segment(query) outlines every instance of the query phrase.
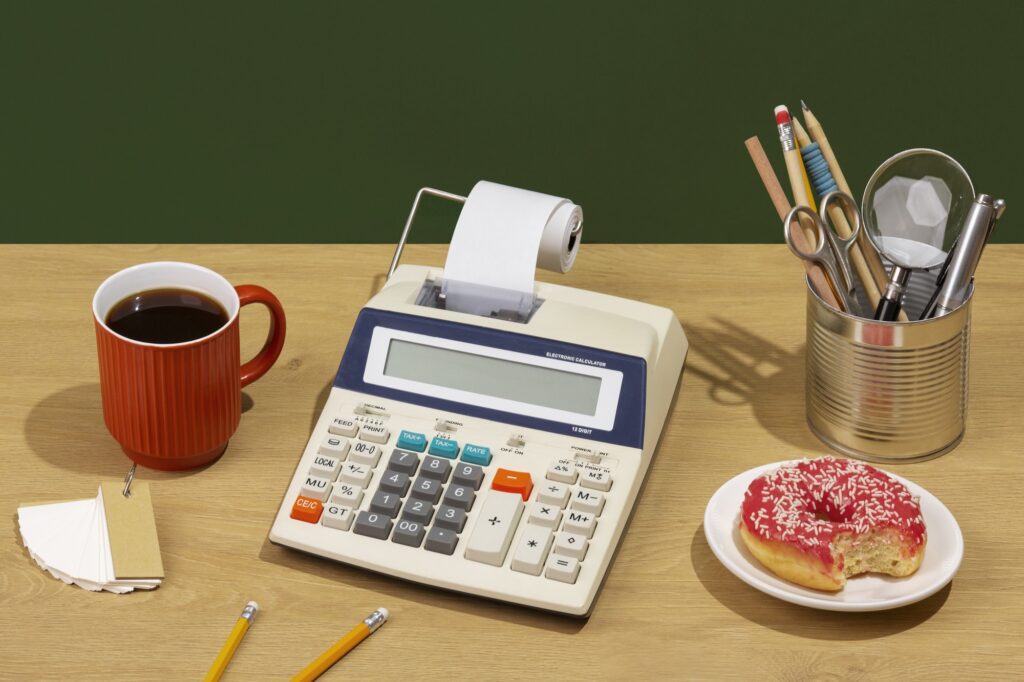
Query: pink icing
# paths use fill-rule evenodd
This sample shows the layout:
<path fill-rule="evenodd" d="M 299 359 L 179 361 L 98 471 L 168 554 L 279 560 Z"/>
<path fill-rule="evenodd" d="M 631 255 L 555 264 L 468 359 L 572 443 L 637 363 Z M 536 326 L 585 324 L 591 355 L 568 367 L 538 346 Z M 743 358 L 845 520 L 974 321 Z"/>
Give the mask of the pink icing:
<path fill-rule="evenodd" d="M 829 566 L 833 563 L 831 544 L 836 535 L 843 533 L 862 534 L 875 529 L 888 527 L 900 530 L 914 554 L 924 544 L 925 528 L 918 499 L 902 484 L 878 469 L 859 461 L 828 456 L 781 467 L 754 480 L 747 489 L 742 506 L 741 521 L 749 532 L 763 539 L 783 542 L 816 556 Z"/>

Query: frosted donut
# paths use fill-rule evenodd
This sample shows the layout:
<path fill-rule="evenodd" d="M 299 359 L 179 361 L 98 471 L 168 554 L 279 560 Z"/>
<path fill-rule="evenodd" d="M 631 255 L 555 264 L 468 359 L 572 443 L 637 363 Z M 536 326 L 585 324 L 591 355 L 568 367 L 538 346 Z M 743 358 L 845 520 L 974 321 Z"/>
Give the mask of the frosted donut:
<path fill-rule="evenodd" d="M 918 499 L 902 484 L 880 470 L 859 461 L 823 457 L 784 466 L 756 478 L 747 489 L 741 508 L 740 534 L 749 551 L 766 567 L 780 577 L 810 588 L 834 591 L 842 589 L 849 577 L 870 571 L 901 577 L 913 574 L 920 566 L 928 539 Z"/>

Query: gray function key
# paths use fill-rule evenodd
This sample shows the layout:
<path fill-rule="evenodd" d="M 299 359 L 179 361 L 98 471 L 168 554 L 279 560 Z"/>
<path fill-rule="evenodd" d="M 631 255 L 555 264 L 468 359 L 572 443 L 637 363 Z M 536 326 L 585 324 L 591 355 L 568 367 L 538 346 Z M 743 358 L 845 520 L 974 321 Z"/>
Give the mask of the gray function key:
<path fill-rule="evenodd" d="M 438 509 L 437 517 L 434 522 L 435 527 L 441 527 L 461 533 L 465 525 L 467 516 L 465 510 L 455 507 L 447 506 L 443 506 Z"/>
<path fill-rule="evenodd" d="M 401 503 L 401 499 L 398 494 L 390 492 L 378 490 L 374 495 L 371 501 L 370 507 L 370 511 L 384 514 L 390 518 L 397 517 Z"/>
<path fill-rule="evenodd" d="M 448 487 L 443 499 L 443 504 L 447 506 L 457 507 L 467 511 L 471 511 L 476 494 L 471 487 L 453 484 Z"/>
<path fill-rule="evenodd" d="M 421 476 L 415 480 L 410 496 L 428 501 L 432 504 L 436 504 L 440 498 L 442 491 L 442 484 L 436 480 Z"/>
<path fill-rule="evenodd" d="M 356 519 L 353 530 L 356 534 L 375 538 L 383 540 L 387 538 L 391 530 L 393 524 L 391 518 L 383 514 L 370 511 L 364 511 L 359 513 Z"/>
<path fill-rule="evenodd" d="M 437 480 L 443 483 L 447 481 L 452 469 L 450 460 L 427 456 L 425 459 L 419 473 L 422 476 Z"/>
<path fill-rule="evenodd" d="M 412 498 L 406 502 L 402 512 L 402 518 L 418 522 L 425 526 L 430 523 L 434 510 L 433 506 L 428 501 Z"/>
<path fill-rule="evenodd" d="M 436 526 L 430 528 L 426 538 L 425 549 L 432 551 L 448 555 L 452 555 L 458 542 L 458 535 L 453 531 Z"/>
<path fill-rule="evenodd" d="M 484 475 L 483 469 L 479 466 L 468 464 L 460 463 L 456 466 L 451 482 L 470 487 L 474 490 L 478 490 L 482 482 Z"/>
<path fill-rule="evenodd" d="M 412 476 L 416 473 L 419 463 L 418 455 L 414 452 L 395 448 L 393 451 L 388 462 L 388 469 L 400 472 Z"/>
<path fill-rule="evenodd" d="M 410 486 L 410 480 L 408 475 L 397 471 L 389 470 L 384 472 L 379 485 L 379 489 L 397 494 L 400 498 L 407 493 Z"/>
<path fill-rule="evenodd" d="M 426 532 L 424 525 L 421 522 L 404 519 L 397 522 L 392 538 L 393 542 L 414 547 L 419 547 L 422 542 Z"/>

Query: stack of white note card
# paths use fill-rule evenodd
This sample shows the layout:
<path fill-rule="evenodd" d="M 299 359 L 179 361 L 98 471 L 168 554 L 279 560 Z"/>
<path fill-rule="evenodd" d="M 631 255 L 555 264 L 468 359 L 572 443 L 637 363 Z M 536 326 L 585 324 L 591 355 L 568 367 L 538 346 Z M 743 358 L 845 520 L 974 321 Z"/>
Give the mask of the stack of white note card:
<path fill-rule="evenodd" d="M 18 509 L 18 522 L 23 542 L 33 559 L 45 570 L 65 583 L 78 585 L 88 590 L 126 593 L 138 589 L 153 589 L 161 584 L 163 571 L 148 485 L 142 482 L 134 482 L 128 496 L 123 495 L 120 483 L 101 483 L 97 497 L 83 500 L 23 506 Z"/>

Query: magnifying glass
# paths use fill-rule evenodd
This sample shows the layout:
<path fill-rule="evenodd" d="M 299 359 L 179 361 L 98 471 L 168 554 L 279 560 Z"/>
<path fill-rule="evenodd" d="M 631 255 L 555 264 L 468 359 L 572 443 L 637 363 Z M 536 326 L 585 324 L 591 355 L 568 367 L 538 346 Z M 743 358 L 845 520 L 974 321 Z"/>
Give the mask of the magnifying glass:
<path fill-rule="evenodd" d="M 903 151 L 888 159 L 873 173 L 866 186 L 862 201 L 862 217 L 867 235 L 879 253 L 893 265 L 889 280 L 875 313 L 875 320 L 893 321 L 898 316 L 911 272 L 941 265 L 955 242 L 975 196 L 972 182 L 963 167 L 950 156 L 935 150 L 920 148 Z"/>

